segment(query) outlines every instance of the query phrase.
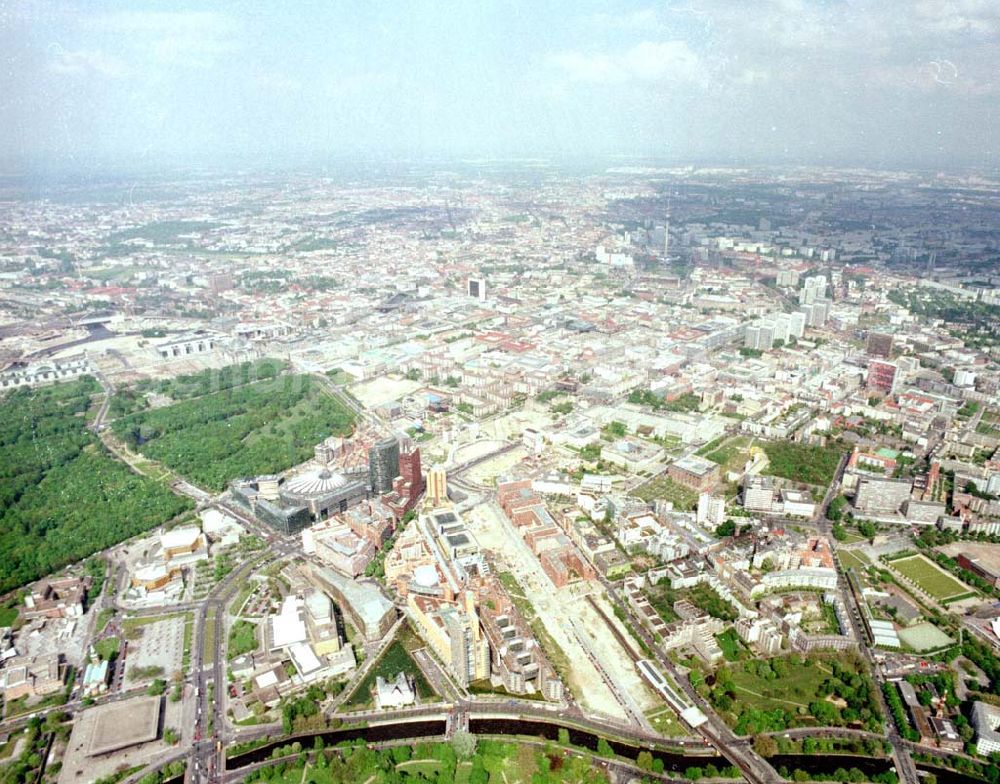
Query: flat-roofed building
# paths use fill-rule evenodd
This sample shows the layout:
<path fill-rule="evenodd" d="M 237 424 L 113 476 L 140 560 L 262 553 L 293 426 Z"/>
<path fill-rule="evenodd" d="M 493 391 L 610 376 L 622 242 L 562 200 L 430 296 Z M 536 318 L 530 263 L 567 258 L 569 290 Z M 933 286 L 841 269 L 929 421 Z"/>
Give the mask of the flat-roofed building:
<path fill-rule="evenodd" d="M 107 703 L 85 710 L 80 721 L 86 724 L 83 734 L 90 739 L 87 749 L 87 756 L 92 757 L 106 754 L 156 740 L 159 736 L 162 698 L 158 696 L 139 696 L 124 701 Z M 74 726 L 74 736 L 79 728 Z"/>
<path fill-rule="evenodd" d="M 385 595 L 380 586 L 373 581 L 349 578 L 327 567 L 312 564 L 308 568 L 308 574 L 318 587 L 327 592 L 341 607 L 364 637 L 370 641 L 378 640 L 385 636 L 397 618 L 397 614 L 394 604 Z"/>
<path fill-rule="evenodd" d="M 720 468 L 716 463 L 700 457 L 692 455 L 681 459 L 671 464 L 667 470 L 668 475 L 673 481 L 702 493 L 708 493 L 716 485 L 720 478 Z"/>
<path fill-rule="evenodd" d="M 36 584 L 33 590 L 25 596 L 25 607 L 22 611 L 22 616 L 28 620 L 39 618 L 76 618 L 83 615 L 86 596 L 92 580 L 88 577 L 82 578 L 67 578 L 42 581 Z"/>
<path fill-rule="evenodd" d="M 435 598 L 411 593 L 407 598 L 409 616 L 442 662 L 460 685 L 465 686 L 474 681 L 486 678 L 490 673 L 490 655 L 489 644 L 482 633 L 472 594 L 468 593 L 455 604 Z"/>
<path fill-rule="evenodd" d="M 66 669 L 61 653 L 49 653 L 32 657 L 22 656 L 8 659 L 5 669 L 0 670 L 0 688 L 7 703 L 22 697 L 30 698 L 49 695 L 62 689 L 65 681 Z"/>
<path fill-rule="evenodd" d="M 858 479 L 857 488 L 854 500 L 854 506 L 863 513 L 879 515 L 894 515 L 898 513 L 905 502 L 910 498 L 912 490 L 912 482 L 908 479 L 887 479 L 863 476 Z"/>
<path fill-rule="evenodd" d="M 274 651 L 288 647 L 294 644 L 306 641 L 308 637 L 304 617 L 302 600 L 294 595 L 289 595 L 284 599 L 279 613 L 269 617 L 267 625 L 267 649 Z"/>
<path fill-rule="evenodd" d="M 357 535 L 345 523 L 328 527 L 313 536 L 316 557 L 323 563 L 347 575 L 354 577 L 363 573 L 376 554 L 376 549 L 374 543 Z"/>

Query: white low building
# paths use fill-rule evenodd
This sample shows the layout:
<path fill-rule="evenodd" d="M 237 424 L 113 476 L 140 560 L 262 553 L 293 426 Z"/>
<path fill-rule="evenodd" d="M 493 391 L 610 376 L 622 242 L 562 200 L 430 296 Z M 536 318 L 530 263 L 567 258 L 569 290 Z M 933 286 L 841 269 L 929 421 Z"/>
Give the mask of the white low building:
<path fill-rule="evenodd" d="M 1000 752 L 1000 733 L 998 729 L 1000 725 L 1000 708 L 981 701 L 973 704 L 972 723 L 975 730 L 976 744 L 976 750 L 979 755 L 987 756 L 995 752 Z"/>
<path fill-rule="evenodd" d="M 405 672 L 399 672 L 394 679 L 388 680 L 379 675 L 376 680 L 376 704 L 379 708 L 392 709 L 410 705 L 415 702 L 415 695 L 413 687 Z"/>
<path fill-rule="evenodd" d="M 763 575 L 759 583 L 752 588 L 750 596 L 754 599 L 771 591 L 786 588 L 812 588 L 824 590 L 835 590 L 837 586 L 837 573 L 835 569 L 824 567 L 810 567 L 808 568 L 790 569 L 772 572 Z"/>

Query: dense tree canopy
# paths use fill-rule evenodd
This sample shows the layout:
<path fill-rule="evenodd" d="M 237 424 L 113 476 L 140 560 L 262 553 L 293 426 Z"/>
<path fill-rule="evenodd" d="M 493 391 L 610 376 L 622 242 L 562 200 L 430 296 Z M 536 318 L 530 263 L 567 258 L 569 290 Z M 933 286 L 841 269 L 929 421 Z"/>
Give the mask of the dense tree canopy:
<path fill-rule="evenodd" d="M 832 481 L 843 452 L 838 446 L 824 447 L 783 441 L 765 442 L 764 449 L 770 462 L 766 473 L 798 482 L 823 486 L 829 485 Z"/>
<path fill-rule="evenodd" d="M 107 454 L 98 440 L 85 429 L 84 415 L 100 386 L 91 377 L 38 390 L 16 390 L 0 403 L 0 450 L 5 457 L 0 463 L 0 591 L 8 591 L 167 521 L 191 506 L 188 501 L 173 494 L 164 484 L 135 474 Z"/>
<path fill-rule="evenodd" d="M 282 471 L 310 457 L 316 443 L 333 434 L 349 434 L 353 423 L 353 413 L 325 392 L 310 376 L 285 375 L 184 400 L 170 406 L 138 412 L 116 421 L 113 428 L 133 448 L 171 468 L 194 483 L 208 489 L 220 491 L 233 479 Z"/>

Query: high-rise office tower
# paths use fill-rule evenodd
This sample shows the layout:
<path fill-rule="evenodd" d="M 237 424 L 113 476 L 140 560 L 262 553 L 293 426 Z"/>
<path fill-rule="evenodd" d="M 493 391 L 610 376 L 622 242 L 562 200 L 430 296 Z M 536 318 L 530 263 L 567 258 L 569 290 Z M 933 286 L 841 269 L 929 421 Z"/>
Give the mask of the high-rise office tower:
<path fill-rule="evenodd" d="M 469 278 L 467 282 L 467 290 L 468 296 L 475 298 L 481 301 L 485 300 L 487 296 L 486 282 L 485 278 Z"/>
<path fill-rule="evenodd" d="M 892 395 L 898 380 L 898 367 L 893 363 L 876 360 L 869 361 L 866 387 L 868 391 L 884 395 Z"/>
<path fill-rule="evenodd" d="M 379 495 L 392 491 L 393 481 L 399 472 L 400 458 L 399 443 L 393 436 L 371 445 L 369 452 L 369 483 L 374 494 Z"/>
<path fill-rule="evenodd" d="M 427 483 L 426 490 L 427 497 L 433 502 L 435 506 L 439 505 L 447 500 L 447 478 L 445 468 L 441 465 L 437 465 L 429 469 L 426 480 Z"/>
<path fill-rule="evenodd" d="M 411 443 L 400 453 L 399 462 L 399 476 L 409 491 L 412 497 L 417 498 L 424 490 L 424 481 L 421 469 L 421 454 L 419 449 Z"/>

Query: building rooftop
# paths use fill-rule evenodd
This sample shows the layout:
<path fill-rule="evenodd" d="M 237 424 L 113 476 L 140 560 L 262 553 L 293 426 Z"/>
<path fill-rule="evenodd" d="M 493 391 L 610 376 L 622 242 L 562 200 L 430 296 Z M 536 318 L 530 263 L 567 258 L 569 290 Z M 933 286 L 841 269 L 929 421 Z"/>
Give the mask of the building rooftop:
<path fill-rule="evenodd" d="M 118 702 L 110 703 L 91 708 L 84 713 L 85 717 L 91 721 L 91 733 L 87 756 L 97 756 L 138 744 L 155 740 L 159 733 L 161 698 L 157 696 L 142 696 Z"/>

